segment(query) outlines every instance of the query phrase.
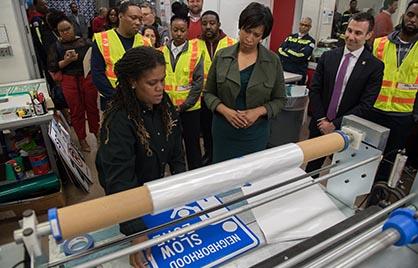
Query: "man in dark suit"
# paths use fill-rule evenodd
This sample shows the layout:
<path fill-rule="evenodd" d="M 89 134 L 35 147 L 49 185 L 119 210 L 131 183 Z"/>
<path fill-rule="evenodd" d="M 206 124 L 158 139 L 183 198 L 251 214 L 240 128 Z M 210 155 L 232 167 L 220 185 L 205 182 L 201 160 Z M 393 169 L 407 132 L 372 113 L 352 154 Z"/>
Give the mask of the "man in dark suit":
<path fill-rule="evenodd" d="M 66 16 L 73 22 L 76 31 L 76 35 L 86 38 L 88 37 L 88 22 L 86 18 L 81 14 L 79 12 L 78 8 L 77 3 L 73 2 L 70 5 L 70 7 L 71 13 Z"/>
<path fill-rule="evenodd" d="M 311 138 L 330 133 L 341 127 L 342 117 L 346 115 L 352 114 L 362 117 L 371 109 L 378 95 L 382 81 L 383 76 L 384 64 L 372 55 L 372 54 L 365 46 L 366 41 L 372 36 L 372 30 L 374 26 L 374 19 L 369 13 L 356 13 L 350 20 L 345 33 L 345 46 L 324 53 L 319 60 L 313 79 L 310 93 L 309 94 L 312 110 L 312 116 L 309 128 Z M 309 172 L 320 168 L 326 158 L 322 158 L 317 160 L 309 162 L 305 170 Z"/>

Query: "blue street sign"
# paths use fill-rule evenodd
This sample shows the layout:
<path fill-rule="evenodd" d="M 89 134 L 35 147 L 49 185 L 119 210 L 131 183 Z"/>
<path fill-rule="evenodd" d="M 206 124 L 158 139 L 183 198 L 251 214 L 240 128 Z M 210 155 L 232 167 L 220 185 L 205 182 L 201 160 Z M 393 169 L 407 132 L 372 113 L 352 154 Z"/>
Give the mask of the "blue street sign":
<path fill-rule="evenodd" d="M 151 267 L 158 268 L 168 267 L 171 268 L 194 267 L 210 267 L 225 261 L 251 249 L 259 245 L 259 240 L 238 218 L 234 216 L 215 223 L 164 242 L 155 246 L 151 250 L 152 254 Z M 197 201 L 175 209 L 166 211 L 156 215 L 147 215 L 142 218 L 148 228 L 154 227 L 170 221 L 196 213 L 208 208 L 221 204 L 221 201 L 215 197 L 210 197 L 205 199 Z M 222 213 L 229 210 L 226 208 L 188 220 L 177 225 L 174 225 L 149 235 L 150 238 L 154 238 L 193 224 Z"/>

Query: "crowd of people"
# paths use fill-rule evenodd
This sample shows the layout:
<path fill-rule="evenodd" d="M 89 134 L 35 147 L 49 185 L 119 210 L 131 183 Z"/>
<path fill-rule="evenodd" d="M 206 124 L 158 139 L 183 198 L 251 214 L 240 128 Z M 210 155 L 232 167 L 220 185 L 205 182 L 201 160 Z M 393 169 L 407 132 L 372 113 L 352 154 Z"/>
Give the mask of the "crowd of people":
<path fill-rule="evenodd" d="M 300 20 L 299 31 L 287 37 L 275 53 L 263 46 L 261 41 L 270 35 L 274 20 L 270 8 L 254 1 L 241 12 L 238 23 L 239 32 L 237 41 L 222 31 L 219 15 L 213 10 L 202 12 L 203 0 L 188 0 L 186 5 L 176 1 L 172 7 L 173 15 L 168 26 L 162 26 L 153 6 L 146 2 L 139 5 L 124 0 L 116 7 L 99 9 L 99 15 L 92 20 L 93 38 L 88 38 L 84 18 L 80 15 L 76 3 L 71 3 L 71 15 L 58 11 L 48 11 L 43 0 L 34 1 L 36 11 L 30 18 L 35 46 L 43 47 L 42 53 L 38 53 L 39 61 L 51 88 L 61 88 L 71 115 L 71 121 L 83 151 L 89 151 L 90 147 L 86 140 L 86 124 L 99 141 L 96 163 L 100 182 L 107 194 L 123 191 L 165 176 L 167 165 L 174 174 L 231 159 L 266 149 L 269 136 L 269 120 L 278 115 L 285 102 L 285 85 L 283 71 L 301 74 L 300 84 L 306 84 L 308 62 L 316 43 L 309 33 L 313 20 L 307 16 Z M 340 16 L 340 21 L 333 27 L 335 36 L 340 40 L 340 47 L 326 52 L 319 59 L 315 73 L 309 86 L 312 118 L 309 125 L 310 137 L 324 135 L 340 128 L 343 115 L 355 114 L 391 129 L 385 153 L 388 162 L 393 161 L 396 151 L 405 147 L 405 140 L 418 116 L 418 106 L 416 96 L 418 89 L 418 0 L 409 3 L 399 26 L 395 28 L 386 20 L 397 9 L 397 1 L 385 1 L 385 6 L 375 19 L 370 13 L 357 11 L 357 0 L 351 0 L 349 9 Z M 145 229 L 140 218 L 121 224 L 121 231 L 127 235 Z M 382 162 L 377 178 L 383 180 L 389 176 L 387 162 Z M 131 263 L 138 268 L 142 266 L 144 256 L 139 253 L 131 256 Z M 322 158 L 308 164 L 307 171 L 318 169 L 324 163 Z M 103 115 L 99 131 L 99 110 L 97 106 L 98 94 Z M 91 54 L 90 65 L 86 63 L 86 56 Z M 146 238 L 140 237 L 133 242 L 139 242 Z M 58 102 L 58 91 L 54 101 Z"/>

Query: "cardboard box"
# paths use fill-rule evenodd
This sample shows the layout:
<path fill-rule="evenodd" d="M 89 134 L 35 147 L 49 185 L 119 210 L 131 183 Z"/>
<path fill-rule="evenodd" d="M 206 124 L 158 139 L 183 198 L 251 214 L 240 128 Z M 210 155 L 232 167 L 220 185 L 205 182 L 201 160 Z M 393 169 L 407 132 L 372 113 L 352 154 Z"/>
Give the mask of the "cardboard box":
<path fill-rule="evenodd" d="M 35 211 L 38 216 L 47 212 L 49 208 L 58 207 L 63 207 L 66 203 L 65 196 L 63 192 L 61 187 L 60 191 L 55 193 L 39 197 L 17 201 L 6 203 L 0 204 L 0 221 L 5 220 L 14 219 L 18 220 L 22 218 L 22 213 L 26 210 L 31 209 Z"/>

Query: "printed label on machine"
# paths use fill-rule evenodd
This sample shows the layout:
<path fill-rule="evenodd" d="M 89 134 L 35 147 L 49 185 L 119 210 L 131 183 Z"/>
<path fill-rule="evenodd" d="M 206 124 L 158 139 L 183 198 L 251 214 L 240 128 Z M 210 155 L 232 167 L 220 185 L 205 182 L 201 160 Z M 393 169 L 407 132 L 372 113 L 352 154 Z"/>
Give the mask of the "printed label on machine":
<path fill-rule="evenodd" d="M 152 256 L 151 267 L 157 268 L 166 267 L 174 268 L 189 267 L 210 267 L 216 265 L 251 249 L 258 246 L 259 240 L 248 227 L 237 218 L 233 216 L 202 228 L 164 242 L 151 248 Z M 176 219 L 188 216 L 214 206 L 221 204 L 221 201 L 215 197 L 210 197 L 186 205 L 175 209 L 166 211 L 155 215 L 149 215 L 142 217 L 148 229 Z M 226 207 L 217 211 L 197 217 L 161 230 L 148 236 L 151 238 L 155 238 L 193 224 L 227 211 Z"/>

